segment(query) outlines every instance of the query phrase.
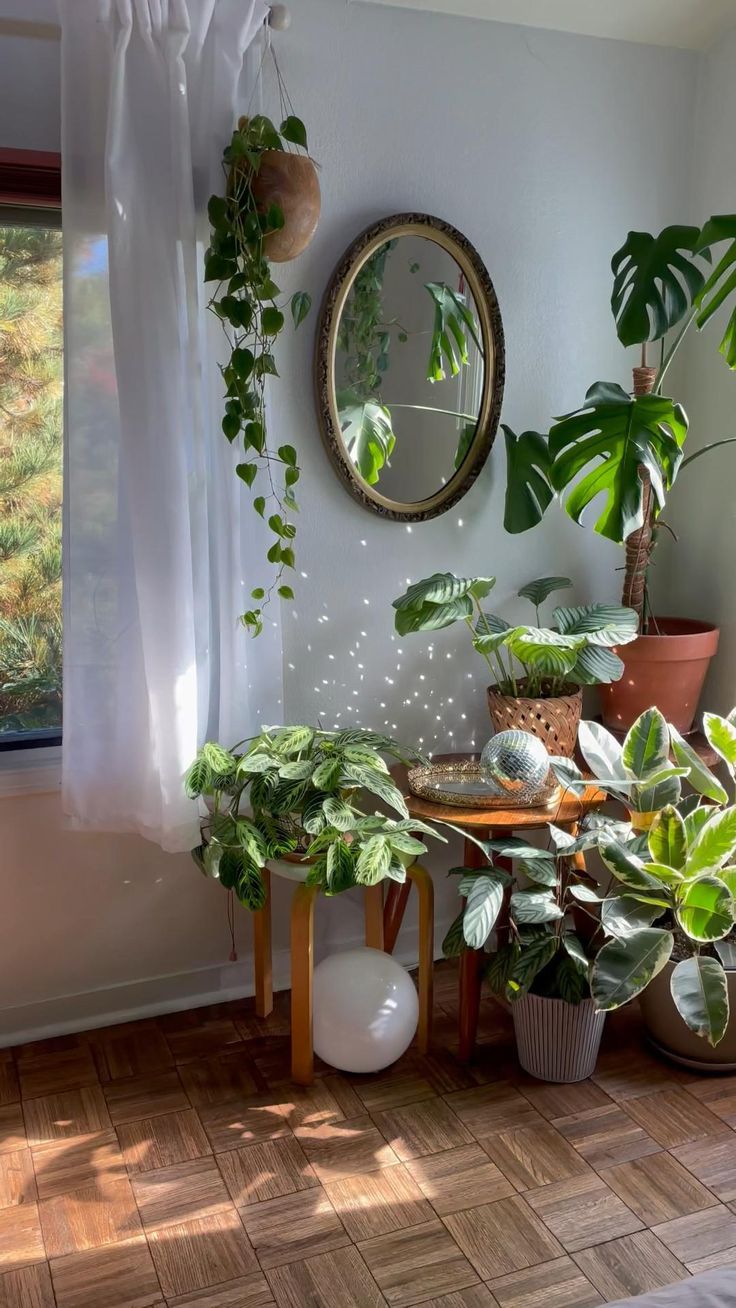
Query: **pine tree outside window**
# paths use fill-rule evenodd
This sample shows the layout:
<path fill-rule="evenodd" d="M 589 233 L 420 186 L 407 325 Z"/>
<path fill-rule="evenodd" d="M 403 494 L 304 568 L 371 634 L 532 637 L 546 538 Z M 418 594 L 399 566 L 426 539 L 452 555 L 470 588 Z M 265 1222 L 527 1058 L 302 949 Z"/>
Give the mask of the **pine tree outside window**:
<path fill-rule="evenodd" d="M 62 259 L 59 161 L 56 155 L 0 150 L 0 750 L 60 743 L 62 715 L 62 629 L 61 576 L 63 416 Z"/>

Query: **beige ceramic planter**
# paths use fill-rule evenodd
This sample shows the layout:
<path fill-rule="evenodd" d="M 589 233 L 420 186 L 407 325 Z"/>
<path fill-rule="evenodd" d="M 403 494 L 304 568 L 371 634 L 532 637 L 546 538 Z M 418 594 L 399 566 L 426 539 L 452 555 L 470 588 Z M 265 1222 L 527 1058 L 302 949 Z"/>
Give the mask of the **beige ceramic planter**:
<path fill-rule="evenodd" d="M 659 1051 L 675 1061 L 701 1070 L 717 1072 L 736 1069 L 736 971 L 726 972 L 731 1017 L 724 1039 L 715 1048 L 689 1029 L 677 1011 L 670 990 L 670 983 L 675 964 L 668 962 L 647 987 L 640 997 L 640 1007 L 649 1034 Z"/>
<path fill-rule="evenodd" d="M 561 1083 L 572 1083 L 588 1078 L 595 1069 L 606 1013 L 595 1009 L 592 999 L 588 998 L 575 1005 L 562 1000 L 526 994 L 511 1005 L 519 1061 L 523 1069 L 539 1080 Z"/>

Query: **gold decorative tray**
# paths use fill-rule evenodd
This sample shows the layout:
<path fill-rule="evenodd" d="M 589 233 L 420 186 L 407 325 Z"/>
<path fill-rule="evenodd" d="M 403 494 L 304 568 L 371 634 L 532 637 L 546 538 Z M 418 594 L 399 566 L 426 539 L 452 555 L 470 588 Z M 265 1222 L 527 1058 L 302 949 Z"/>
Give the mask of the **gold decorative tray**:
<path fill-rule="evenodd" d="M 477 809 L 484 808 L 542 807 L 554 804 L 560 798 L 560 786 L 555 782 L 547 786 L 535 795 L 532 800 L 515 798 L 513 791 L 500 793 L 482 777 L 478 761 L 439 763 L 416 767 L 408 772 L 408 785 L 413 794 L 423 799 L 440 804 Z"/>

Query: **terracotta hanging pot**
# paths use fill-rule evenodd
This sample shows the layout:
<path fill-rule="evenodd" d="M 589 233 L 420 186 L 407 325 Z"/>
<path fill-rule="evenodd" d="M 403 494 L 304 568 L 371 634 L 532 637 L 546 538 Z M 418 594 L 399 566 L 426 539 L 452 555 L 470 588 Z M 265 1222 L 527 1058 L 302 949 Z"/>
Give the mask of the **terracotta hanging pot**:
<path fill-rule="evenodd" d="M 657 628 L 657 634 L 644 635 L 616 651 L 626 667 L 619 681 L 600 687 L 604 723 L 612 732 L 626 732 L 643 711 L 656 706 L 682 735 L 692 729 L 707 669 L 718 647 L 719 629 L 712 625 L 688 619 L 672 618 L 658 618 L 651 624 Z"/>
<path fill-rule="evenodd" d="M 261 154 L 259 170 L 252 183 L 252 191 L 260 211 L 265 212 L 272 203 L 278 205 L 284 214 L 284 227 L 266 236 L 263 243 L 264 255 L 273 262 L 284 262 L 294 259 L 306 249 L 314 236 L 319 220 L 321 205 L 320 187 L 315 165 L 309 157 L 285 151 L 269 150 Z"/>

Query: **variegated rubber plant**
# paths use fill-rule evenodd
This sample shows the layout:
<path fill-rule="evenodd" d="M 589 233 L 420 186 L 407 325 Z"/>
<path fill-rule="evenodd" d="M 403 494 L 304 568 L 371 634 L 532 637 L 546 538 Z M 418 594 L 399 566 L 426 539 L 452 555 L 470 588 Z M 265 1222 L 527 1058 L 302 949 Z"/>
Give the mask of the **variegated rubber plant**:
<path fill-rule="evenodd" d="M 495 585 L 495 578 L 459 578 L 450 573 L 438 573 L 413 584 L 394 602 L 396 631 L 400 634 L 436 631 L 462 620 L 469 629 L 474 649 L 484 658 L 501 694 L 551 697 L 563 693 L 563 687 L 608 683 L 620 679 L 624 665 L 612 648 L 632 641 L 637 636 L 637 619 L 634 611 L 620 606 L 600 604 L 554 608 L 554 627 L 540 627 L 540 607 L 553 592 L 573 586 L 570 578 L 553 576 L 529 582 L 518 591 L 518 596 L 529 600 L 535 608 L 536 625 L 513 625 L 498 615 L 485 612 L 482 603 Z"/>
<path fill-rule="evenodd" d="M 202 824 L 203 843 L 191 852 L 201 871 L 235 894 L 248 909 L 261 909 L 266 896 L 262 871 L 268 861 L 291 855 L 310 863 L 307 880 L 332 895 L 358 885 L 371 886 L 386 878 L 404 882 L 408 865 L 427 849 L 416 833 L 445 840 L 435 829 L 409 815 L 402 793 L 391 778 L 383 755 L 407 763 L 423 762 L 422 756 L 391 738 L 368 730 L 325 731 L 308 725 L 263 730 L 257 738 L 229 749 L 211 741 L 204 745 L 187 773 L 186 786 L 190 797 L 205 797 L 209 812 Z M 358 802 L 361 793 L 380 800 L 398 815 L 395 819 L 368 810 Z"/>
<path fill-rule="evenodd" d="M 639 995 L 675 954 L 678 958 L 670 978 L 671 994 L 680 1016 L 690 1029 L 714 1046 L 723 1038 L 730 1018 L 726 969 L 736 969 L 736 806 L 717 776 L 705 766 L 690 744 L 653 708 L 638 718 L 622 743 L 596 723 L 581 723 L 579 743 L 586 762 L 601 788 L 630 808 L 631 823 L 614 831 L 605 824 L 598 833 L 599 852 L 614 881 L 604 895 L 586 886 L 581 892 L 592 908 L 597 907 L 606 939 L 597 953 L 591 971 L 591 992 L 599 1009 L 615 1009 Z M 706 713 L 703 720 L 704 733 L 734 782 L 736 767 L 736 710 L 726 718 Z M 568 760 L 552 766 L 568 785 L 584 784 Z M 682 782 L 687 780 L 689 794 L 682 796 Z"/>

